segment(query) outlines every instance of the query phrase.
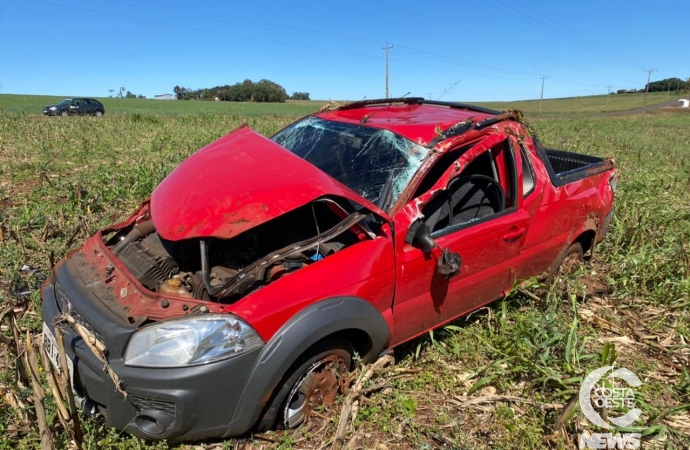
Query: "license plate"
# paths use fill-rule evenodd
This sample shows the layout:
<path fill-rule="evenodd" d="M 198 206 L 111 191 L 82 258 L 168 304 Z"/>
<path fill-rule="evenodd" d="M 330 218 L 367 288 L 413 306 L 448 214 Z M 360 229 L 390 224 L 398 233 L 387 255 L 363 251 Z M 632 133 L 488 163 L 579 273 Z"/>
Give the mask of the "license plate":
<path fill-rule="evenodd" d="M 44 321 L 43 326 L 43 344 L 45 351 L 53 366 L 58 372 L 61 371 L 62 367 L 61 360 L 56 339 Z M 74 365 L 72 360 L 68 357 L 66 357 L 71 386 L 73 385 L 74 377 Z"/>

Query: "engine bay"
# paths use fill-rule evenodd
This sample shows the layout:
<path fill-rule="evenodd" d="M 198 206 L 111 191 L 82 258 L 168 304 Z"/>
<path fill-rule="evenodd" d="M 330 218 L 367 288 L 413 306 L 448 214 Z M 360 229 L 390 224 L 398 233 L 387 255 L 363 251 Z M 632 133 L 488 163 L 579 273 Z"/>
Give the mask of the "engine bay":
<path fill-rule="evenodd" d="M 331 199 L 319 199 L 228 239 L 213 237 L 173 241 L 162 238 L 156 231 L 151 219 L 118 231 L 106 242 L 112 252 L 141 284 L 152 292 L 184 298 L 232 303 L 258 289 L 325 258 L 364 239 L 375 237 L 370 228 L 378 223 L 368 211 L 354 211 L 350 205 L 343 205 Z"/>

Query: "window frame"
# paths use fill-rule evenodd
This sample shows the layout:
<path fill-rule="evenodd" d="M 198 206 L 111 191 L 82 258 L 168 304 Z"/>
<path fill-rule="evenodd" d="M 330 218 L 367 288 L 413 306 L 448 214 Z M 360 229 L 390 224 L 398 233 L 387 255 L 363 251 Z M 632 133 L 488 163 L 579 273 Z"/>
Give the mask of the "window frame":
<path fill-rule="evenodd" d="M 518 187 L 516 161 L 512 142 L 509 137 L 505 140 L 483 152 L 467 163 L 467 167 L 456 176 L 449 180 L 448 185 L 455 179 L 462 177 L 468 166 L 487 152 L 491 160 L 491 166 L 495 179 L 505 191 L 505 209 L 499 212 L 479 219 L 457 224 L 452 224 L 429 234 L 434 239 L 443 237 L 477 225 L 485 223 L 508 215 L 514 213 L 518 210 L 518 200 L 517 189 Z M 511 202 L 509 202 L 507 187 L 509 185 L 513 192 Z M 502 147 L 500 156 L 496 154 L 496 149 Z M 448 194 L 446 189 L 443 195 Z M 462 156 L 463 152 L 458 157 L 458 159 Z"/>
<path fill-rule="evenodd" d="M 523 193 L 522 198 L 526 199 L 536 191 L 536 178 L 533 166 L 529 155 L 529 151 L 525 147 L 524 145 L 520 145 L 520 155 L 522 163 L 523 183 Z M 526 192 L 524 192 L 524 175 L 527 171 L 529 172 L 532 180 L 532 184 L 530 189 Z"/>

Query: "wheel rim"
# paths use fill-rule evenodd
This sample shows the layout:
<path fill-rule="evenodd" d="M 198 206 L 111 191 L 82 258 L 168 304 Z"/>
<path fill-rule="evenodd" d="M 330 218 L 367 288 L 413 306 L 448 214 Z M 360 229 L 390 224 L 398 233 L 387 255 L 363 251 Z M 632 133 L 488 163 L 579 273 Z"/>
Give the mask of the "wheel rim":
<path fill-rule="evenodd" d="M 101 117 L 102 115 L 103 114 L 99 111 L 97 111 L 95 115 L 98 117 Z"/>
<path fill-rule="evenodd" d="M 284 427 L 288 429 L 297 427 L 304 422 L 318 405 L 329 405 L 334 401 L 345 380 L 342 376 L 347 370 L 345 358 L 341 355 L 333 354 L 312 364 L 302 375 L 292 388 L 288 396 L 283 413 Z"/>

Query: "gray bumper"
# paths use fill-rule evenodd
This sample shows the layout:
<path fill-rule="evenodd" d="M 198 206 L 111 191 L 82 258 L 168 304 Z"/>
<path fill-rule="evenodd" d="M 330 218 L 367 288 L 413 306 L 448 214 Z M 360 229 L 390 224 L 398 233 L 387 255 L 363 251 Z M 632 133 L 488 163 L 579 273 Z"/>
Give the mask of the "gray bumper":
<path fill-rule="evenodd" d="M 98 300 L 88 298 L 89 293 L 82 290 L 71 276 L 69 262 L 58 267 L 56 278 L 59 282 L 61 291 L 68 297 L 75 312 L 87 319 L 90 327 L 102 336 L 109 353 L 109 365 L 123 382 L 127 398 L 117 391 L 113 382 L 103 371 L 102 364 L 70 326 L 61 323 L 67 355 L 75 364 L 74 382 L 76 394 L 94 403 L 99 413 L 104 416 L 106 425 L 146 439 L 165 439 L 173 441 L 193 440 L 211 437 L 239 435 L 247 431 L 251 423 L 242 429 L 230 425 L 232 418 L 237 416 L 236 406 L 261 349 L 218 362 L 200 366 L 180 368 L 152 369 L 124 366 L 122 359 L 123 349 L 116 346 L 127 341 L 133 331 L 117 317 L 98 305 Z M 42 289 L 42 315 L 54 336 L 54 318 L 60 314 L 53 283 Z"/>

